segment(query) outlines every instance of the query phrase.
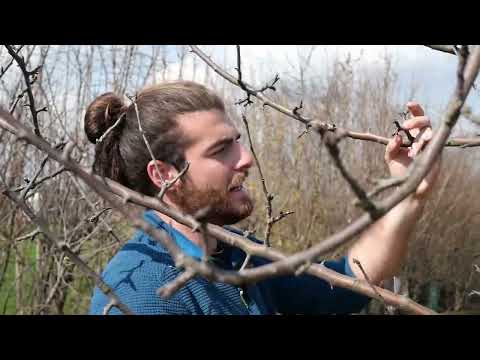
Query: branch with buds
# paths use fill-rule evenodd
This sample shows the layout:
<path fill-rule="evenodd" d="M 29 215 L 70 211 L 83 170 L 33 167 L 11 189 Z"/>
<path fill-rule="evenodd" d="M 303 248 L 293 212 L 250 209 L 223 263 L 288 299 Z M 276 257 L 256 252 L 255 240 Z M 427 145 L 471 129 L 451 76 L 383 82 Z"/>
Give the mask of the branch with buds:
<path fill-rule="evenodd" d="M 260 281 L 273 276 L 278 276 L 293 273 L 301 266 L 309 261 L 301 261 L 291 266 L 291 260 L 296 261 L 295 257 L 289 257 L 276 250 L 248 241 L 244 237 L 235 235 L 218 226 L 211 224 L 205 224 L 206 232 L 218 239 L 232 246 L 236 246 L 254 256 L 259 256 L 275 261 L 268 265 L 250 269 L 245 269 L 240 272 L 226 271 L 204 262 L 199 262 L 183 254 L 173 241 L 162 231 L 154 228 L 146 221 L 133 215 L 124 208 L 123 204 L 130 202 L 160 211 L 175 220 L 194 229 L 199 227 L 199 223 L 191 216 L 185 216 L 170 208 L 156 197 L 149 197 L 131 190 L 113 181 L 90 174 L 88 170 L 81 167 L 68 158 L 68 151 L 61 153 L 43 140 L 32 133 L 22 124 L 16 121 L 7 112 L 0 112 L 0 127 L 4 128 L 19 138 L 28 142 L 47 154 L 81 179 L 92 189 L 105 199 L 135 227 L 142 230 L 165 247 L 175 261 L 176 266 L 191 270 L 209 280 L 241 285 Z M 325 280 L 335 286 L 344 287 L 371 297 L 377 296 L 367 282 L 339 274 L 319 264 L 313 264 L 304 271 L 310 274 Z M 387 303 L 394 305 L 406 312 L 420 314 L 435 314 L 431 310 L 410 300 L 396 295 L 386 290 L 376 287 L 375 289 L 380 293 Z M 327 238 L 323 243 L 330 244 Z M 118 195 L 121 200 L 117 199 L 114 194 Z M 330 250 L 327 245 L 325 252 Z"/>
<path fill-rule="evenodd" d="M 28 105 L 31 111 L 35 134 L 41 137 L 38 122 L 38 113 L 42 111 L 46 111 L 46 108 L 41 109 L 37 110 L 35 105 L 35 101 L 31 87 L 36 80 L 41 67 L 39 66 L 32 71 L 28 71 L 24 59 L 18 53 L 18 51 L 11 45 L 5 45 L 9 53 L 21 69 L 26 85 L 26 91 L 28 95 L 29 101 Z"/>
<path fill-rule="evenodd" d="M 182 253 L 173 241 L 161 230 L 153 228 L 148 222 L 129 213 L 123 205 L 131 201 L 155 209 L 180 222 L 189 224 L 193 228 L 198 227 L 198 223 L 193 217 L 186 217 L 169 208 L 157 198 L 147 197 L 129 190 L 114 182 L 92 175 L 69 158 L 74 145 L 69 142 L 62 153 L 52 147 L 40 137 L 35 135 L 7 113 L 0 112 L 0 126 L 12 133 L 19 139 L 24 140 L 33 145 L 61 164 L 65 169 L 80 178 L 137 228 L 142 230 L 165 247 L 175 261 L 175 265 L 186 269 L 184 276 L 178 279 L 176 284 L 183 285 L 192 274 L 197 274 L 209 280 L 241 285 L 260 281 L 270 277 L 296 273 L 300 270 L 326 280 L 333 286 L 341 286 L 372 297 L 382 296 L 387 303 L 409 312 L 421 314 L 433 314 L 434 312 L 414 302 L 372 285 L 365 281 L 338 274 L 320 264 L 316 264 L 316 260 L 325 253 L 349 241 L 372 224 L 374 220 L 370 214 L 364 214 L 345 228 L 309 249 L 289 257 L 273 249 L 250 242 L 241 236 L 237 236 L 211 224 L 205 224 L 203 227 L 207 233 L 233 246 L 238 246 L 248 254 L 263 257 L 274 261 L 267 265 L 251 269 L 243 269 L 239 272 L 226 271 L 205 262 L 199 262 Z M 434 134 L 429 146 L 422 155 L 415 159 L 408 177 L 399 187 L 397 192 L 377 203 L 378 217 L 383 215 L 416 189 L 433 165 L 443 148 L 458 118 L 461 109 L 480 67 L 480 52 L 477 48 L 468 56 L 462 55 L 458 70 L 457 89 L 440 126 Z M 332 129 L 323 122 L 307 122 L 315 132 L 321 134 Z M 275 104 L 266 102 L 263 94 L 254 95 L 275 109 Z M 306 119 L 288 110 L 297 120 Z M 175 283 L 171 283 L 171 289 L 179 288 Z M 68 251 L 65 247 L 61 246 L 62 251 Z M 120 201 L 112 192 L 120 196 Z M 276 109 L 282 112 L 286 109 Z"/>
<path fill-rule="evenodd" d="M 242 79 L 241 63 L 240 46 L 236 44 L 237 54 L 237 67 L 236 69 L 238 74 L 237 83 L 240 88 L 246 92 L 247 96 L 246 98 L 235 103 L 237 105 L 244 104 L 245 108 L 246 107 L 254 102 L 251 101 L 251 96 L 257 96 L 263 94 L 267 90 L 271 90 L 275 91 L 276 89 L 274 85 L 278 82 L 280 78 L 277 73 L 274 79 L 269 83 L 268 83 L 260 89 L 256 90 L 252 88 L 246 83 Z"/>
<path fill-rule="evenodd" d="M 253 87 L 242 80 L 243 85 L 251 95 L 261 101 L 262 105 L 270 107 L 285 115 L 302 123 L 306 126 L 306 131 L 299 136 L 310 130 L 314 126 L 322 130 L 326 130 L 334 132 L 340 130 L 347 137 L 353 139 L 373 142 L 385 145 L 387 145 L 390 139 L 386 137 L 366 132 L 358 132 L 340 128 L 334 124 L 321 121 L 320 119 L 308 118 L 300 114 L 298 110 L 302 109 L 303 103 L 291 110 L 274 102 L 261 93 L 257 93 Z M 232 84 L 243 89 L 240 85 L 237 78 L 229 74 L 204 53 L 198 46 L 190 45 L 192 51 L 219 75 Z M 469 147 L 480 146 L 480 137 L 474 137 L 470 138 L 453 138 L 446 142 L 443 146 L 464 148 Z M 401 147 L 408 147 L 409 143 L 404 143 Z"/>

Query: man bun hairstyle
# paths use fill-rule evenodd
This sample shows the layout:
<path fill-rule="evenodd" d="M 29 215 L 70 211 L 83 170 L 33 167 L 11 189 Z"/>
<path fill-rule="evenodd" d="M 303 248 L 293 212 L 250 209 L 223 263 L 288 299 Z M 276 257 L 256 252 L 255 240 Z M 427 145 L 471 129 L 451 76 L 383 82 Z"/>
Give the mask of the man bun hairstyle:
<path fill-rule="evenodd" d="M 89 106 L 86 111 L 84 125 L 86 134 L 89 141 L 96 145 L 95 150 L 95 158 L 93 166 L 94 172 L 100 176 L 107 177 L 123 184 L 127 183 L 126 175 L 124 174 L 125 166 L 120 153 L 120 137 L 123 127 L 122 120 L 113 128 L 109 130 L 125 112 L 127 108 L 120 97 L 113 93 L 109 92 L 97 97 Z"/>
<path fill-rule="evenodd" d="M 94 173 L 109 178 L 137 191 L 153 197 L 160 190 L 150 181 L 146 168 L 148 163 L 152 159 L 139 130 L 136 110 L 133 103 L 128 105 L 116 94 L 109 92 L 99 96 L 88 106 L 84 120 L 85 132 L 89 141 L 95 144 L 95 158 L 93 166 Z M 177 81 L 152 86 L 144 89 L 136 95 L 136 101 L 142 128 L 153 152 L 155 159 L 171 164 L 179 171 L 185 166 L 184 151 L 189 142 L 188 134 L 181 134 L 177 122 L 177 116 L 191 112 L 199 111 L 218 110 L 225 112 L 224 102 L 217 95 L 202 85 L 189 81 Z"/>

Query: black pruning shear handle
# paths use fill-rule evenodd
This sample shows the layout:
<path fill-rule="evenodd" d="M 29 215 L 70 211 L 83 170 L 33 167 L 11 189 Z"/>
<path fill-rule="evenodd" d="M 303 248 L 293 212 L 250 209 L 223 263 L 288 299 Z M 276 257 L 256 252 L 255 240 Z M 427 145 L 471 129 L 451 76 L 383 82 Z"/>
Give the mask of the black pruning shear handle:
<path fill-rule="evenodd" d="M 409 130 L 403 128 L 398 121 L 394 121 L 394 123 L 397 128 L 395 132 L 391 135 L 393 136 L 397 135 L 400 132 L 404 132 L 406 135 L 409 141 L 409 144 L 406 144 L 407 147 L 411 146 L 414 142 L 415 141 L 415 137 L 413 137 L 409 131 Z M 404 120 L 407 120 L 407 116 L 409 112 L 408 111 L 406 112 L 401 112 L 400 115 L 402 115 Z"/>

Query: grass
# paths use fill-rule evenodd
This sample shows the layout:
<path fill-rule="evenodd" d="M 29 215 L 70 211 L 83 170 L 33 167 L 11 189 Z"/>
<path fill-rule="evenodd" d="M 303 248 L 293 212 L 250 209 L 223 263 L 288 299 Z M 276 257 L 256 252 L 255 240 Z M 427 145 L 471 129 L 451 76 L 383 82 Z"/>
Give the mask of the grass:
<path fill-rule="evenodd" d="M 0 286 L 0 313 L 6 315 L 17 314 L 16 303 L 16 293 L 15 289 L 16 283 L 15 265 L 16 257 L 14 252 L 12 249 L 7 266 L 4 280 Z M 25 270 L 23 274 L 23 283 L 25 287 L 25 290 L 28 295 L 26 301 L 30 300 L 32 296 L 32 290 L 34 278 L 34 270 L 36 267 L 36 248 L 35 243 L 29 242 L 25 242 L 22 244 L 18 244 L 18 246 L 22 247 L 22 252 L 25 256 Z"/>
<path fill-rule="evenodd" d="M 0 313 L 4 315 L 16 314 L 16 305 L 15 282 L 15 259 L 11 256 L 8 263 L 6 270 L 5 277 L 0 287 Z"/>

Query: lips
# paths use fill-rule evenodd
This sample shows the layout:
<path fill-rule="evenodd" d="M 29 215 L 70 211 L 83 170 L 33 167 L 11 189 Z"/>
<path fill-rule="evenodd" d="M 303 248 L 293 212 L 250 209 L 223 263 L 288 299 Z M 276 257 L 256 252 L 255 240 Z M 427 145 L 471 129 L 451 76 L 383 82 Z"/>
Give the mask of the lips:
<path fill-rule="evenodd" d="M 238 175 L 233 178 L 231 186 L 228 189 L 229 192 L 233 192 L 240 191 L 244 189 L 243 184 L 246 179 L 248 175 L 249 174 L 241 174 L 239 175 Z"/>
<path fill-rule="evenodd" d="M 229 189 L 230 193 L 231 192 L 241 191 L 243 188 L 243 187 L 241 184 L 240 186 L 236 186 Z"/>

